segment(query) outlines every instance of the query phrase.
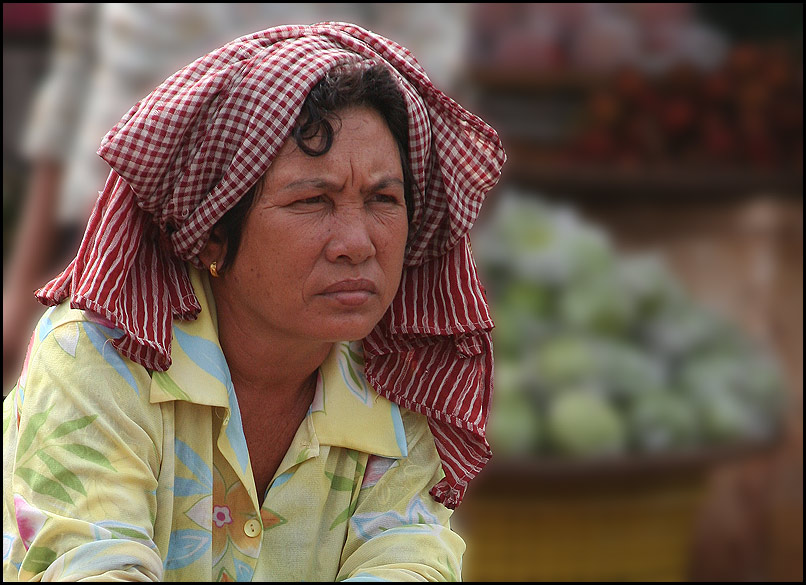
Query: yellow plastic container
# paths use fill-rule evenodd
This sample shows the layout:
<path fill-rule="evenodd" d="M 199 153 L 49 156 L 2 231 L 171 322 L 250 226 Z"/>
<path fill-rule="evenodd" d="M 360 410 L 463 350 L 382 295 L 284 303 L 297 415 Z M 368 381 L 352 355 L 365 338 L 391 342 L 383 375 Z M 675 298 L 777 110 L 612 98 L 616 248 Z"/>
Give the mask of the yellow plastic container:
<path fill-rule="evenodd" d="M 525 459 L 491 462 L 468 491 L 464 501 L 454 515 L 453 526 L 467 541 L 463 573 L 464 581 L 686 581 L 689 573 L 696 518 L 703 500 L 707 481 L 707 467 L 700 461 L 638 459 L 549 464 Z"/>

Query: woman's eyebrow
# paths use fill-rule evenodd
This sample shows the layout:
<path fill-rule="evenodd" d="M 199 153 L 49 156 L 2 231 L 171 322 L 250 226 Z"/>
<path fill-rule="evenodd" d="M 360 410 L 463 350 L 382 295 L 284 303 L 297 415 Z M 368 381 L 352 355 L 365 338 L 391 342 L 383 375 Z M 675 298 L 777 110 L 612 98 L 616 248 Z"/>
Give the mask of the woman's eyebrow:
<path fill-rule="evenodd" d="M 284 191 L 302 188 L 311 188 L 337 192 L 344 188 L 344 184 L 339 185 L 324 178 L 306 178 L 293 181 L 282 187 L 279 191 Z M 401 178 L 394 176 L 389 176 L 380 179 L 366 188 L 362 189 L 362 193 L 373 192 L 392 186 L 404 188 L 404 183 Z"/>
<path fill-rule="evenodd" d="M 292 190 L 299 188 L 311 188 L 335 191 L 339 190 L 344 186 L 338 186 L 334 183 L 323 178 L 307 178 L 293 181 L 287 184 L 280 189 L 280 191 Z"/>
<path fill-rule="evenodd" d="M 388 187 L 397 187 L 404 188 L 404 183 L 402 179 L 395 176 L 388 176 L 390 177 L 385 177 L 375 182 L 366 189 L 362 190 L 362 193 L 370 193 L 385 189 Z"/>

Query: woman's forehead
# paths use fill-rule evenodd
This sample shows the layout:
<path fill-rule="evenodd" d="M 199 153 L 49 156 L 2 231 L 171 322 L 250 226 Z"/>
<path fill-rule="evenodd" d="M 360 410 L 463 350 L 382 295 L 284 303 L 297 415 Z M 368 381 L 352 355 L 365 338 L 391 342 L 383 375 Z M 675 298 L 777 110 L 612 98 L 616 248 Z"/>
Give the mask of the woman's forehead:
<path fill-rule="evenodd" d="M 338 122 L 334 123 L 333 144 L 326 152 L 315 156 L 307 153 L 301 148 L 295 136 L 290 136 L 278 153 L 267 172 L 267 176 L 283 179 L 300 175 L 307 176 L 312 172 L 326 173 L 330 171 L 336 171 L 343 165 L 357 165 L 376 171 L 394 171 L 402 176 L 402 169 L 397 145 L 383 117 L 374 109 L 366 107 L 356 107 L 340 112 Z M 314 137 L 308 144 L 316 148 L 321 137 Z"/>

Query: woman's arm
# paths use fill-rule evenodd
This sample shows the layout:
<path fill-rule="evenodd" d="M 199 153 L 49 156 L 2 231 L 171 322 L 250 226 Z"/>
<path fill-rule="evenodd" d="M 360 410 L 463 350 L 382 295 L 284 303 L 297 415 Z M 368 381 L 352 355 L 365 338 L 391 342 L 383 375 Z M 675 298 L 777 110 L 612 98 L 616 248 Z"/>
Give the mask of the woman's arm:
<path fill-rule="evenodd" d="M 408 456 L 399 460 L 370 457 L 355 511 L 351 517 L 340 570 L 336 580 L 443 581 L 461 581 L 461 560 L 466 544 L 450 527 L 451 510 L 434 500 L 428 492 L 443 476 L 441 464 L 425 417 L 401 408 L 409 448 Z"/>
<path fill-rule="evenodd" d="M 46 313 L 35 332 L 18 387 L 4 399 L 4 580 L 161 580 L 163 565 L 153 537 L 162 428 L 159 407 L 148 404 L 149 376 L 145 369 L 127 366 L 108 342 L 106 328 L 90 322 L 67 319 L 55 324 L 55 314 L 67 310 L 64 305 Z"/>

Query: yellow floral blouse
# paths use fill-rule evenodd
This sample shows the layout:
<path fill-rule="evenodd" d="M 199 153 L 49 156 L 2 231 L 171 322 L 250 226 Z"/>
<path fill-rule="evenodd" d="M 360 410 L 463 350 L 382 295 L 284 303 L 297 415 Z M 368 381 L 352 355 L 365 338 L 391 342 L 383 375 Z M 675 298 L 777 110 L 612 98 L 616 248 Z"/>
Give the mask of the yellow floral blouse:
<path fill-rule="evenodd" d="M 434 501 L 427 491 L 444 476 L 426 418 L 400 407 L 373 392 L 364 378 L 361 343 L 337 343 L 320 369 L 314 400 L 268 489 L 263 506 L 259 507 L 239 410 L 226 361 L 218 343 L 214 307 L 206 276 L 191 268 L 192 281 L 203 310 L 198 320 L 174 322 L 171 369 L 163 373 L 150 371 L 121 356 L 108 341 L 120 334 L 100 317 L 62 305 L 47 310 L 34 332 L 20 381 L 3 403 L 3 580 L 113 580 L 220 581 L 458 580 L 465 543 L 450 527 L 451 511 Z"/>

